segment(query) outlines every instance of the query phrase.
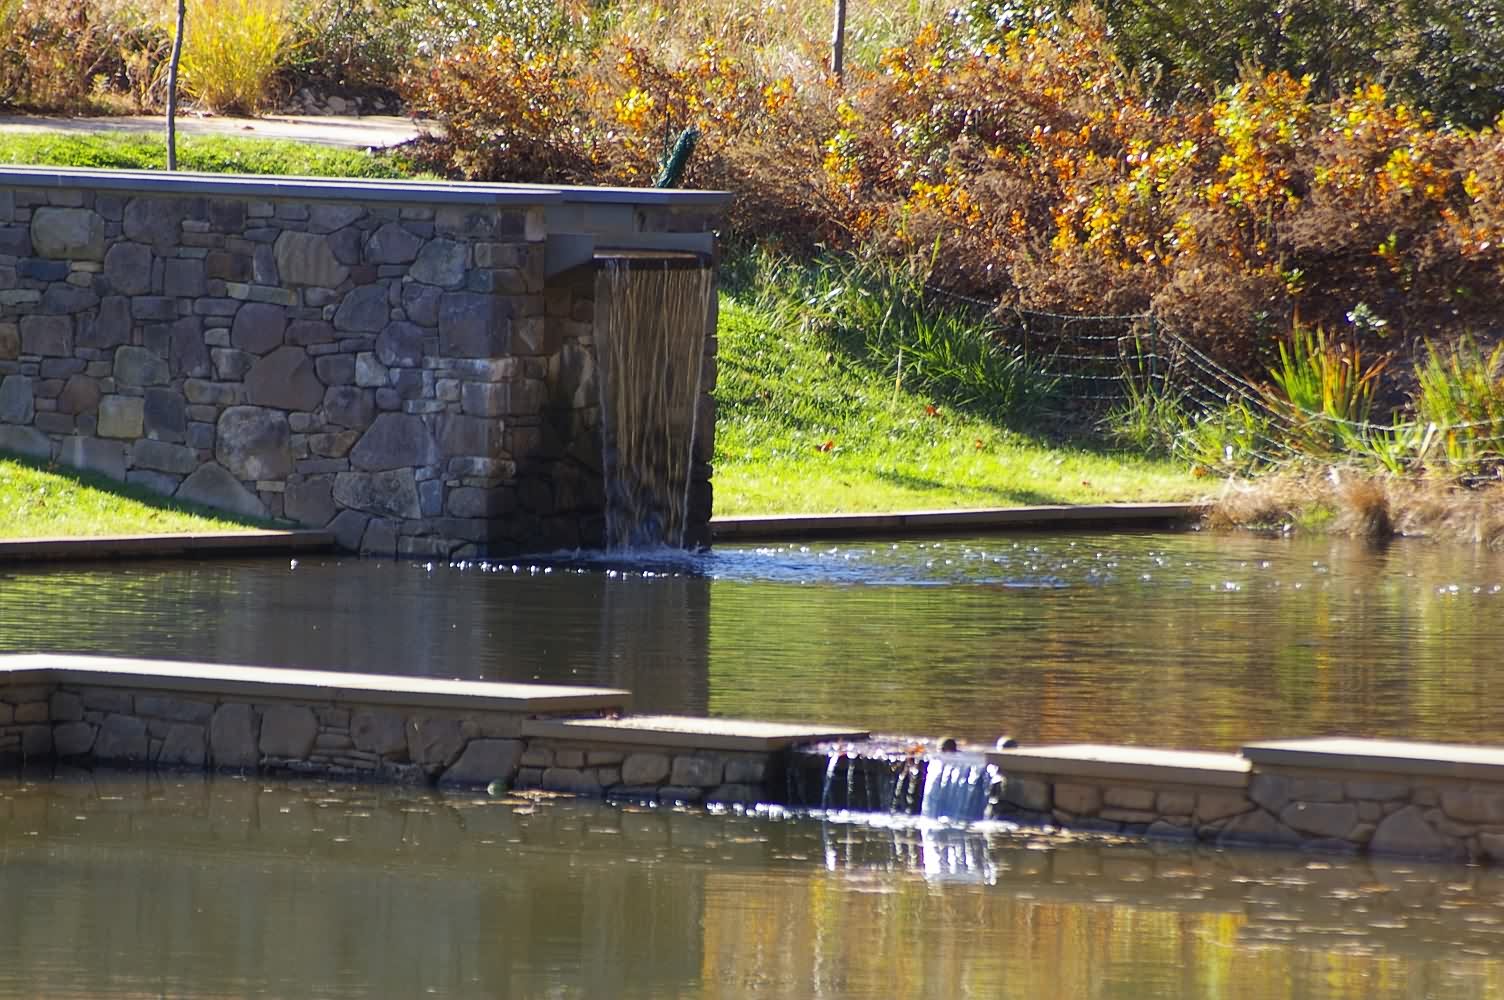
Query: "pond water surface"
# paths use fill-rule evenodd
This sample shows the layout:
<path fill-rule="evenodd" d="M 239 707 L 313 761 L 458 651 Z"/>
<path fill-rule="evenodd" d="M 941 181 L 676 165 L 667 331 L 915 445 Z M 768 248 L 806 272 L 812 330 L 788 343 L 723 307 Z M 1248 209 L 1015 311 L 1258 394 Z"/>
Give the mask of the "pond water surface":
<path fill-rule="evenodd" d="M 900 997 L 1163 998 L 1486 997 L 1504 994 L 1504 871 L 1045 837 L 1003 827 L 841 822 L 769 811 L 712 815 L 543 799 L 446 796 L 392 787 L 66 771 L 0 779 L 0 996 Z M 1347 542 L 1194 534 L 1084 535 L 721 549 L 709 557 L 628 568 L 570 561 L 453 566 L 321 558 L 0 569 L 0 651 L 73 651 L 429 675 L 612 684 L 633 689 L 638 709 L 861 724 L 884 732 L 1040 741 L 1093 739 L 1227 749 L 1254 738 L 1335 733 L 1499 742 L 1504 708 L 1504 559 L 1482 550 L 1404 542 L 1377 549 Z"/>
<path fill-rule="evenodd" d="M 618 685 L 634 691 L 636 709 L 859 725 L 882 732 L 991 740 L 1004 731 L 1026 742 L 1101 740 L 1224 750 L 1261 738 L 1342 734 L 1447 740 L 1498 741 L 1504 712 L 1504 556 L 1484 550 L 1412 541 L 1376 548 L 1349 540 L 1186 534 L 1020 536 L 941 541 L 718 548 L 711 556 L 628 569 L 566 562 L 450 565 L 321 558 L 0 569 L 0 651 L 51 650 L 485 679 Z"/>

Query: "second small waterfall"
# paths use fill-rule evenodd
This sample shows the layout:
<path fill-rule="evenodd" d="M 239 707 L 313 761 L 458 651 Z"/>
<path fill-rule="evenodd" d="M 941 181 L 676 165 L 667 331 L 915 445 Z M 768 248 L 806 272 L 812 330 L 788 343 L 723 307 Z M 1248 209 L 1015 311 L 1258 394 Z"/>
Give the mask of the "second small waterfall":
<path fill-rule="evenodd" d="M 924 790 L 919 813 L 928 819 L 948 819 L 961 822 L 979 821 L 986 818 L 992 786 L 997 777 L 996 771 L 981 754 L 941 753 L 927 759 Z"/>
<path fill-rule="evenodd" d="M 786 793 L 788 805 L 827 811 L 908 815 L 959 824 L 983 821 L 991 818 L 1005 779 L 983 754 L 945 751 L 909 752 L 869 748 L 859 751 L 849 747 L 833 746 L 802 751 L 789 769 L 789 786 Z"/>

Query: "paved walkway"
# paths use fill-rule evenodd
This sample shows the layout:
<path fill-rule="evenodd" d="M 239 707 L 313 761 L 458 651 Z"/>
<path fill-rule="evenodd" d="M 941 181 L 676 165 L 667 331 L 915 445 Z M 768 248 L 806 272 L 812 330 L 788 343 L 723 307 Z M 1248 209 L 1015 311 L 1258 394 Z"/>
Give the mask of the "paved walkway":
<path fill-rule="evenodd" d="M 438 125 L 395 116 L 298 116 L 282 115 L 253 118 L 186 114 L 177 118 L 177 131 L 185 135 L 231 135 L 255 138 L 282 139 L 349 148 L 382 148 L 397 145 L 415 138 L 421 129 L 437 131 Z M 0 132 L 58 132 L 162 134 L 165 130 L 165 119 L 159 116 L 76 117 L 8 114 L 0 116 Z"/>

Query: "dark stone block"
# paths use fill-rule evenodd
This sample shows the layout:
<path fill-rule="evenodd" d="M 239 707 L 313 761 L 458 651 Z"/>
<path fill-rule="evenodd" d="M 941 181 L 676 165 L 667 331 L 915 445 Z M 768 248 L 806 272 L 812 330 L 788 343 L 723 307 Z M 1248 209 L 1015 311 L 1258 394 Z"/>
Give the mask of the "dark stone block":
<path fill-rule="evenodd" d="M 131 315 L 135 320 L 156 321 L 169 321 L 177 318 L 176 299 L 158 296 L 136 296 L 130 300 Z"/>
<path fill-rule="evenodd" d="M 239 282 L 250 282 L 253 276 L 251 258 L 248 254 L 217 250 L 209 253 L 205 259 L 206 273 L 208 278 Z"/>
<path fill-rule="evenodd" d="M 244 228 L 246 219 L 246 206 L 245 201 L 210 199 L 206 207 L 208 220 L 215 231 L 228 234 L 238 233 Z"/>
<path fill-rule="evenodd" d="M 287 325 L 287 315 L 285 307 L 264 303 L 247 303 L 236 313 L 231 330 L 231 343 L 237 349 L 256 354 L 265 354 L 282 345 Z"/>
<path fill-rule="evenodd" d="M 422 361 L 425 332 L 421 327 L 405 322 L 393 322 L 386 326 L 376 341 L 376 354 L 381 362 L 389 367 L 416 368 Z"/>
<path fill-rule="evenodd" d="M 352 468 L 368 471 L 379 471 L 437 464 L 440 458 L 439 448 L 421 419 L 414 416 L 392 413 L 380 414 L 350 453 Z"/>
<path fill-rule="evenodd" d="M 90 289 L 63 283 L 53 283 L 47 288 L 42 297 L 42 311 L 57 315 L 80 313 L 98 306 L 100 301 L 98 295 Z"/>
<path fill-rule="evenodd" d="M 16 272 L 19 278 L 43 281 L 61 281 L 66 279 L 70 271 L 70 265 L 64 261 L 45 260 L 36 258 L 23 258 L 16 263 Z"/>
<path fill-rule="evenodd" d="M 83 318 L 79 322 L 78 347 L 106 350 L 129 343 L 131 336 L 132 320 L 130 312 L 130 300 L 122 296 L 107 296 L 100 302 L 98 311 L 93 319 Z"/>
<path fill-rule="evenodd" d="M 8 255 L 20 257 L 29 256 L 32 252 L 32 246 L 29 227 L 25 225 L 6 225 L 0 227 L 0 255 Z"/>
<path fill-rule="evenodd" d="M 212 366 L 208 349 L 203 337 L 202 322 L 198 317 L 186 317 L 174 323 L 170 329 L 169 358 L 172 374 L 177 377 L 206 378 L 212 376 Z"/>
<path fill-rule="evenodd" d="M 351 428 L 367 428 L 375 417 L 374 397 L 370 390 L 344 385 L 329 388 L 324 395 L 323 405 L 324 417 L 332 425 Z"/>
<path fill-rule="evenodd" d="M 440 353 L 453 358 L 490 358 L 509 354 L 511 345 L 511 312 L 509 300 L 468 292 L 449 292 L 441 296 L 438 319 Z"/>
<path fill-rule="evenodd" d="M 144 405 L 144 429 L 148 438 L 165 442 L 184 442 L 187 435 L 187 424 L 184 398 L 176 390 L 155 388 L 146 390 Z M 184 475 L 193 471 L 191 467 L 181 471 Z"/>

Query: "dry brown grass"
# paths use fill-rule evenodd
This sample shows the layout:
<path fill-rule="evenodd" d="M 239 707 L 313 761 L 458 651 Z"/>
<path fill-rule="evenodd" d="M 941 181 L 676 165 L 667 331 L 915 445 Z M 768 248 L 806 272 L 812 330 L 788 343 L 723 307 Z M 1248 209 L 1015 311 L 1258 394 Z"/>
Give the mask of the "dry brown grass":
<path fill-rule="evenodd" d="M 1379 540 L 1397 535 L 1430 538 L 1504 548 L 1504 482 L 1470 487 L 1434 478 L 1407 478 L 1332 467 L 1327 469 L 1303 469 L 1270 474 L 1253 481 L 1230 480 L 1215 499 L 1207 521 L 1212 528 L 1317 527 L 1338 534 Z"/>

